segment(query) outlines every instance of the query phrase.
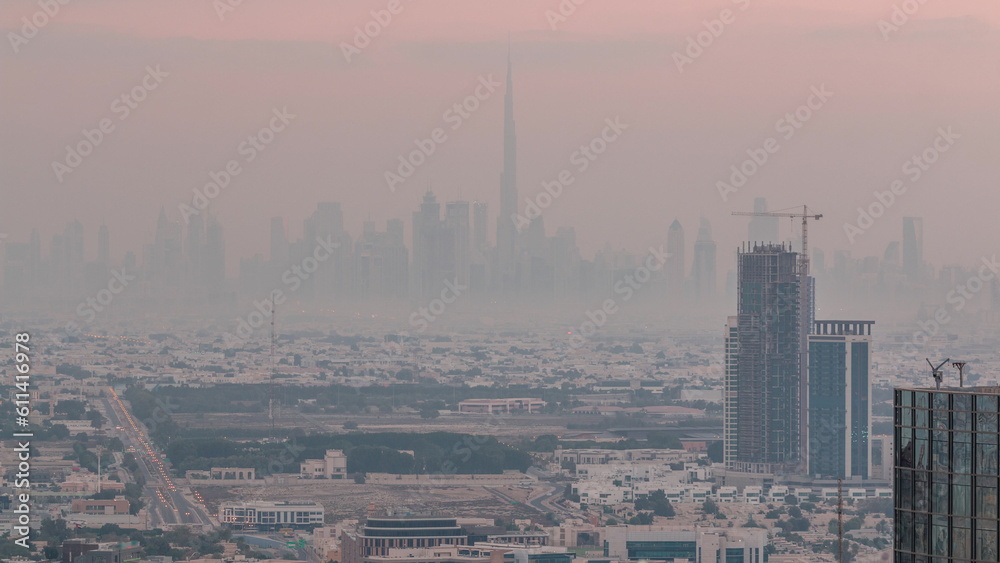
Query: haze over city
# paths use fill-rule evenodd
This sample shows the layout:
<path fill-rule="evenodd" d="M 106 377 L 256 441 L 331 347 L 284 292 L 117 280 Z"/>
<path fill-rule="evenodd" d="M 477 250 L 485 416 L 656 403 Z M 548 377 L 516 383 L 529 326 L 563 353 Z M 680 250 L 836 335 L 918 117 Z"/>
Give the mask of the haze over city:
<path fill-rule="evenodd" d="M 989 0 L 714 0 L 707 2 L 576 0 L 25 0 L 0 4 L 4 82 L 0 112 L 0 337 L 9 355 L 0 372 L 0 560 L 75 563 L 286 563 L 578 563 L 1000 561 L 1000 357 L 1000 250 L 997 227 L 1000 127 L 1000 6 Z"/>
<path fill-rule="evenodd" d="M 238 257 L 260 252 L 268 243 L 264 227 L 271 216 L 304 218 L 318 201 L 340 201 L 348 230 L 359 232 L 363 221 L 408 216 L 430 185 L 442 200 L 488 201 L 496 212 L 502 143 L 503 96 L 493 95 L 454 132 L 441 114 L 472 93 L 480 76 L 504 77 L 508 37 L 515 69 L 519 153 L 519 207 L 570 164 L 570 155 L 599 132 L 605 119 L 619 117 L 630 129 L 544 213 L 547 228 L 574 225 L 585 256 L 606 245 L 637 251 L 664 239 L 667 226 L 677 217 L 692 231 L 699 216 L 709 217 L 726 259 L 744 236 L 745 222 L 727 217 L 731 211 L 752 209 L 753 197 L 767 197 L 775 209 L 806 203 L 826 215 L 814 228 L 815 246 L 828 250 L 849 249 L 855 257 L 881 255 L 889 241 L 898 240 L 903 216 L 926 216 L 927 259 L 935 263 L 973 263 L 994 250 L 988 234 L 997 200 L 989 183 L 998 171 L 991 150 L 999 129 L 991 109 L 1000 81 L 994 50 L 1000 13 L 990 2 L 929 3 L 886 40 L 877 22 L 891 18 L 892 2 L 748 2 L 722 2 L 698 7 L 657 2 L 583 3 L 563 21 L 549 20 L 559 4 L 517 1 L 494 5 L 460 2 L 402 3 L 403 11 L 349 63 L 342 48 L 371 19 L 369 2 L 247 2 L 220 17 L 211 3 L 146 2 L 141 7 L 98 1 L 67 9 L 17 53 L 3 52 L 10 83 L 4 103 L 6 192 L 19 202 L 4 209 L 0 222 L 13 235 L 39 228 L 44 241 L 75 218 L 85 223 L 91 241 L 103 222 L 120 241 L 152 242 L 151 225 L 161 205 L 177 220 L 177 207 L 237 153 L 237 145 L 266 124 L 273 108 L 286 108 L 298 118 L 210 206 L 227 229 L 227 272 L 235 275 Z M 852 245 L 842 229 L 898 178 L 906 161 L 932 144 L 941 126 L 961 135 L 958 144 Z M 51 166 L 103 118 L 113 118 L 117 129 L 81 166 L 59 182 Z M 437 127 L 445 128 L 450 139 L 393 193 L 383 175 Z M 770 136 L 780 140 L 781 150 L 735 194 L 723 202 L 716 185 Z M 735 9 L 734 22 L 681 72 L 672 58 L 724 8 Z M 824 85 L 835 95 L 790 140 L 775 132 L 775 122 L 807 101 L 811 87 Z M 124 121 L 109 109 L 113 100 L 140 83 L 149 64 L 170 74 Z M 26 10 L 9 3 L 2 9 L 12 31 Z M 955 193 L 974 196 L 974 205 L 956 203 Z M 116 260 L 131 247 L 120 242 L 111 251 Z"/>

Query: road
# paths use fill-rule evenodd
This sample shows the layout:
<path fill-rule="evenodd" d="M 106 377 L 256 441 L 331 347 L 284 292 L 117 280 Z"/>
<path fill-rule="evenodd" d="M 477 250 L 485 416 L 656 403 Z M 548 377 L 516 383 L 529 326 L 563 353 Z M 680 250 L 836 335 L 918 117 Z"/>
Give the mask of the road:
<path fill-rule="evenodd" d="M 108 418 L 126 447 L 126 451 L 133 452 L 146 483 L 143 495 L 148 513 L 148 523 L 150 528 L 161 528 L 182 525 L 208 530 L 216 526 L 208 511 L 198 497 L 185 485 L 179 485 L 171 478 L 169 465 L 154 447 L 143 424 L 135 420 L 113 388 L 109 388 L 104 400 Z"/>
<path fill-rule="evenodd" d="M 561 498 L 566 486 L 546 483 L 538 483 L 532 486 L 535 489 L 532 497 L 528 498 L 524 504 L 534 509 L 543 515 L 550 512 L 554 515 L 560 518 L 566 518 L 579 517 L 580 515 L 555 503 L 553 499 Z M 496 488 L 490 487 L 483 487 L 489 492 L 508 504 L 515 504 L 519 502 L 515 498 Z M 540 493 L 534 494 L 540 490 Z"/>

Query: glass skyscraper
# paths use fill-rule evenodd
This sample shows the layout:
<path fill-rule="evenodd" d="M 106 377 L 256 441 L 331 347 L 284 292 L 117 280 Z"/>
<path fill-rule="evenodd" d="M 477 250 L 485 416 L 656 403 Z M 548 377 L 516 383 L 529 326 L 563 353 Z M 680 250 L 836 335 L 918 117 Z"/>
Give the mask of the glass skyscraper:
<path fill-rule="evenodd" d="M 998 543 L 998 405 L 1000 387 L 937 388 L 903 388 L 895 390 L 894 404 L 895 426 L 895 561 L 899 563 L 970 561 L 998 561 L 1000 550 Z"/>
<path fill-rule="evenodd" d="M 871 332 L 874 321 L 815 321 L 813 331 L 809 336 L 808 428 L 809 436 L 809 474 L 818 478 L 868 478 L 870 465 L 871 391 Z"/>

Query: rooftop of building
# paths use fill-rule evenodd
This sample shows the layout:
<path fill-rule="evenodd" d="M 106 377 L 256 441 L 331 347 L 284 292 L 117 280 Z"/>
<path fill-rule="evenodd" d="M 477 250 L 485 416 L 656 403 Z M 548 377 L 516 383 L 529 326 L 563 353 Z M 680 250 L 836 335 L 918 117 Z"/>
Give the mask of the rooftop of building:
<path fill-rule="evenodd" d="M 897 387 L 896 390 L 901 391 L 931 392 L 940 393 L 963 394 L 986 395 L 1000 395 L 1000 386 L 965 386 L 961 387 L 953 386 L 943 386 L 939 388 L 935 387 Z"/>
<path fill-rule="evenodd" d="M 262 508 L 294 508 L 305 507 L 318 509 L 322 510 L 323 508 L 321 504 L 311 501 L 275 501 L 258 500 L 254 501 L 235 501 L 223 502 L 222 505 L 235 505 L 251 507 L 259 509 Z"/>

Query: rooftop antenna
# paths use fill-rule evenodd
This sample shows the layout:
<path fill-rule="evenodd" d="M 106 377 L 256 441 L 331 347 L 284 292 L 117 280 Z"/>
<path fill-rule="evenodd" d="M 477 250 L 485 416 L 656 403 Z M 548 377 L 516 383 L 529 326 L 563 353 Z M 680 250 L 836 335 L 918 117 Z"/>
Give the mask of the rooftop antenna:
<path fill-rule="evenodd" d="M 950 361 L 950 358 L 943 361 L 935 367 L 930 361 L 928 357 L 926 360 L 932 369 L 932 376 L 934 379 L 936 384 L 936 388 L 940 389 L 943 378 L 941 367 Z"/>
<path fill-rule="evenodd" d="M 961 361 L 955 361 L 951 365 L 959 370 L 960 388 L 964 386 L 964 368 L 967 364 L 967 362 Z"/>

